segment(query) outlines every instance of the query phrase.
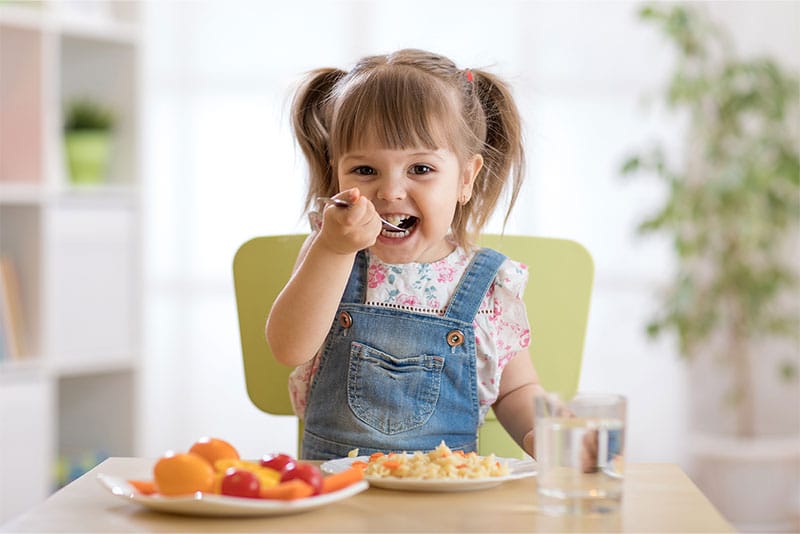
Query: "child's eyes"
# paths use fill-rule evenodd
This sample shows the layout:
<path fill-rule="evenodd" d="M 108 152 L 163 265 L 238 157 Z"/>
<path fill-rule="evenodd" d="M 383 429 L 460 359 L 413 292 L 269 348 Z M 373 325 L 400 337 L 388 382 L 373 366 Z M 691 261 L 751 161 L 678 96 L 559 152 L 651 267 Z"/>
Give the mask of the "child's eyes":
<path fill-rule="evenodd" d="M 434 171 L 430 166 L 423 164 L 417 164 L 412 166 L 410 170 L 412 174 L 417 174 L 422 175 L 427 174 Z"/>
<path fill-rule="evenodd" d="M 367 166 L 359 166 L 354 168 L 351 172 L 358 175 L 368 176 L 376 174 L 376 170 L 371 167 Z"/>
<path fill-rule="evenodd" d="M 364 176 L 372 176 L 377 174 L 377 170 L 375 168 L 364 165 L 354 167 L 350 172 L 357 175 Z M 425 175 L 434 171 L 433 168 L 425 164 L 414 164 L 409 169 L 409 173 L 416 175 Z"/>

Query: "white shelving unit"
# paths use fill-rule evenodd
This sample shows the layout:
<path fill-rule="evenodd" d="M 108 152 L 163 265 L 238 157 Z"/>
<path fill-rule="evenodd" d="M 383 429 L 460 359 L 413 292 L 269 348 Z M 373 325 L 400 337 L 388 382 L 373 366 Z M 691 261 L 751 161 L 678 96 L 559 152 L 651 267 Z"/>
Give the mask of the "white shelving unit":
<path fill-rule="evenodd" d="M 46 497 L 57 486 L 56 466 L 60 458 L 90 466 L 95 456 L 135 454 L 140 349 L 141 271 L 139 144 L 140 6 L 135 2 L 109 1 L 0 2 L 0 257 L 10 260 L 18 276 L 22 323 L 20 357 L 0 359 L 0 524 Z M 105 184 L 88 188 L 72 186 L 64 163 L 62 125 L 64 104 L 77 97 L 88 97 L 114 109 L 115 123 L 112 161 Z"/>

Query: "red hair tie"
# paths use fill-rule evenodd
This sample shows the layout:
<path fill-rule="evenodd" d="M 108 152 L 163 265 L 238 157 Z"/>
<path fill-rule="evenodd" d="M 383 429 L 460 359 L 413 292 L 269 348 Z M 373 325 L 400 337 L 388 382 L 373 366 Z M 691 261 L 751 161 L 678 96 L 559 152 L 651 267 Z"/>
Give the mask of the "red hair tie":
<path fill-rule="evenodd" d="M 474 81 L 472 72 L 470 69 L 466 69 L 465 73 L 466 75 L 467 81 L 471 83 Z"/>

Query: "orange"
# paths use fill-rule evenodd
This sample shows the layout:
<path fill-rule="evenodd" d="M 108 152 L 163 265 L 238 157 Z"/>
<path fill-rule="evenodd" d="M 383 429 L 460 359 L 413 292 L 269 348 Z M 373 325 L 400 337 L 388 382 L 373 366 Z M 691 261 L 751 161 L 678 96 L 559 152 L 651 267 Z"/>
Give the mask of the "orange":
<path fill-rule="evenodd" d="M 128 483 L 136 489 L 140 493 L 144 495 L 150 495 L 157 492 L 154 481 L 150 480 L 128 480 Z"/>
<path fill-rule="evenodd" d="M 225 477 L 226 473 L 223 469 L 223 471 L 218 470 L 214 472 L 213 479 L 213 483 L 211 493 L 217 494 L 221 494 L 221 487 L 222 479 Z"/>
<path fill-rule="evenodd" d="M 207 437 L 203 437 L 193 444 L 189 451 L 204 458 L 213 468 L 218 460 L 238 460 L 240 457 L 238 452 L 231 444 L 224 440 L 216 438 Z"/>
<path fill-rule="evenodd" d="M 177 453 L 168 452 L 165 456 L 158 460 L 154 467 L 154 482 L 158 493 L 169 496 L 191 494 L 195 492 L 209 492 L 213 489 L 214 471 L 210 464 L 202 457 L 193 453 Z"/>

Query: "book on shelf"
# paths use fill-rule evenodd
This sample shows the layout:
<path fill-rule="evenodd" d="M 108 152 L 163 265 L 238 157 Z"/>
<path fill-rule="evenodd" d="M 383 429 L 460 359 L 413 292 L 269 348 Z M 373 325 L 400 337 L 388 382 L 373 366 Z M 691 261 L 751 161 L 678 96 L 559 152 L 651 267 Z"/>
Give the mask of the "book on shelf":
<path fill-rule="evenodd" d="M 10 259 L 3 257 L 0 261 L 0 342 L 2 346 L 0 350 L 0 360 L 10 360 L 22 358 L 25 353 L 24 340 L 24 326 L 19 279 L 14 265 Z"/>

